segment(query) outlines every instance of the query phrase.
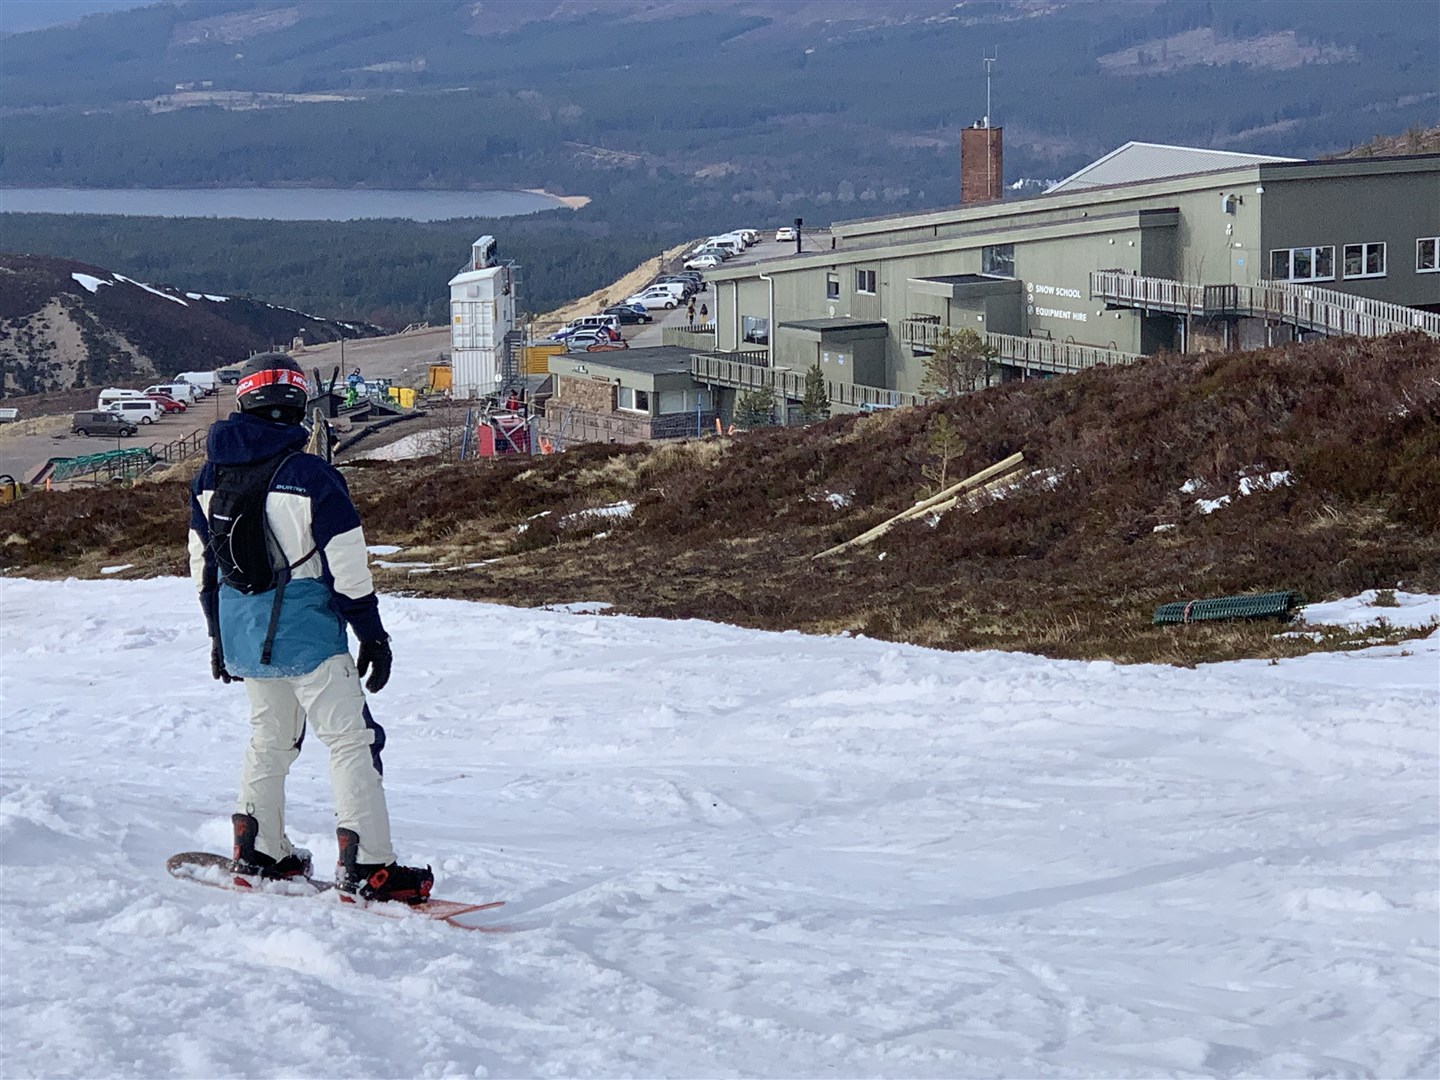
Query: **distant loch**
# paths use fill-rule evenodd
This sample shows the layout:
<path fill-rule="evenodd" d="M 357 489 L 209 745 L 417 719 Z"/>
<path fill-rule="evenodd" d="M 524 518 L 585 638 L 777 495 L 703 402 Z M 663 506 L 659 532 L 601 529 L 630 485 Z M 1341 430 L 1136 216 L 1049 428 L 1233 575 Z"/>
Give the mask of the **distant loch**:
<path fill-rule="evenodd" d="M 0 212 L 58 213 L 166 217 L 202 217 L 271 220 L 310 220 L 341 221 L 384 218 L 430 221 L 464 218 L 511 217 L 584 204 L 589 199 L 557 196 L 538 191 L 490 190 L 480 191 L 307 188 L 118 189 L 41 188 L 0 188 Z"/>

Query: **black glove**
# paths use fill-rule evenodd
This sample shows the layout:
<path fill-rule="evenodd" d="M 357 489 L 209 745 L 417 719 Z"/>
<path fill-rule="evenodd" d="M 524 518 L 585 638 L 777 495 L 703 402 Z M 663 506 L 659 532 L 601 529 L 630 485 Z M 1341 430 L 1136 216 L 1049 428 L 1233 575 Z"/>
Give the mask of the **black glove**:
<path fill-rule="evenodd" d="M 365 684 L 366 689 L 372 693 L 380 691 L 388 682 L 391 672 L 393 656 L 388 636 L 361 643 L 357 660 L 357 669 L 360 677 L 364 678 L 368 670 L 373 666 L 373 670 Z"/>
<path fill-rule="evenodd" d="M 216 638 L 212 639 L 211 658 L 212 675 L 214 679 L 221 681 L 227 684 L 244 680 L 239 677 L 230 675 L 225 668 L 222 647 L 220 640 Z"/>

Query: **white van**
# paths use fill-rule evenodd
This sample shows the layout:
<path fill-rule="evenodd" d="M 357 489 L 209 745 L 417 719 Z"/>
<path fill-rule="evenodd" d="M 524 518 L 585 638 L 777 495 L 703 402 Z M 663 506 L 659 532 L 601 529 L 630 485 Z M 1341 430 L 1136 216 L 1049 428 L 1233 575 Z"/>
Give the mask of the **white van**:
<path fill-rule="evenodd" d="M 97 404 L 97 409 L 105 409 L 115 402 L 123 400 L 133 400 L 138 399 L 147 400 L 144 393 L 137 390 L 111 387 L 101 391 Z"/>
<path fill-rule="evenodd" d="M 161 394 L 187 406 L 197 400 L 201 395 L 197 387 L 187 383 L 179 382 L 175 383 L 157 384 L 145 388 L 144 395 Z"/>
<path fill-rule="evenodd" d="M 159 420 L 163 413 L 163 407 L 157 402 L 148 398 L 128 399 L 115 401 L 106 406 L 107 411 L 117 413 L 133 423 L 144 424 L 151 424 Z"/>
<path fill-rule="evenodd" d="M 737 237 L 726 237 L 722 236 L 713 238 L 709 241 L 709 246 L 727 252 L 732 256 L 741 253 L 745 248 L 744 241 Z"/>
<path fill-rule="evenodd" d="M 566 325 L 572 332 L 581 330 L 611 328 L 617 331 L 621 329 L 620 318 L 615 315 L 596 314 L 579 318 Z"/>
<path fill-rule="evenodd" d="M 217 393 L 222 380 L 217 372 L 187 371 L 178 374 L 173 381 L 186 383 L 196 387 L 200 395 Z"/>

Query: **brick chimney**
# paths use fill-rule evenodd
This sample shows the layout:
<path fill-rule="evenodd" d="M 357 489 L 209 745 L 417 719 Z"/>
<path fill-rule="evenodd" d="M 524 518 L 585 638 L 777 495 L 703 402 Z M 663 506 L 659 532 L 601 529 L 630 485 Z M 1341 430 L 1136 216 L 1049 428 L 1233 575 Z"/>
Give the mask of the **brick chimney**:
<path fill-rule="evenodd" d="M 961 204 L 970 205 L 1001 200 L 1003 196 L 1003 128 L 977 125 L 961 130 Z"/>

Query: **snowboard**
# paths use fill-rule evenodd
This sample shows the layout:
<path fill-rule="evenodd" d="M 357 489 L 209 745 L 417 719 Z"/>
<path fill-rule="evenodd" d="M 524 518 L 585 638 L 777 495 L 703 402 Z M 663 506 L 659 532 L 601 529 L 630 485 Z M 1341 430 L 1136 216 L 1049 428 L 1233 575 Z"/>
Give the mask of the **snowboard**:
<path fill-rule="evenodd" d="M 399 919 L 417 917 L 446 923 L 461 929 L 483 932 L 501 932 L 503 928 L 457 922 L 460 917 L 504 906 L 504 901 L 470 903 L 433 898 L 415 905 L 398 902 L 367 902 L 339 892 L 333 882 L 311 877 L 276 880 L 241 877 L 230 871 L 231 857 L 208 852 L 182 852 L 167 858 L 166 871 L 178 879 L 235 892 L 249 892 L 295 897 L 338 896 L 341 901 L 357 909 L 386 917 Z"/>

